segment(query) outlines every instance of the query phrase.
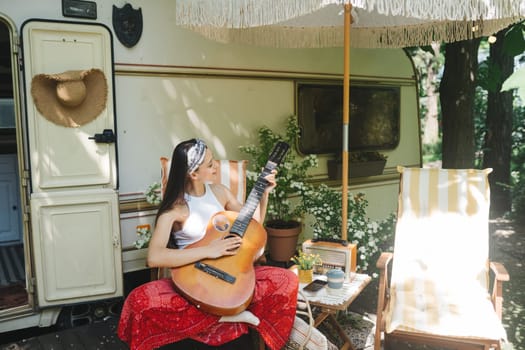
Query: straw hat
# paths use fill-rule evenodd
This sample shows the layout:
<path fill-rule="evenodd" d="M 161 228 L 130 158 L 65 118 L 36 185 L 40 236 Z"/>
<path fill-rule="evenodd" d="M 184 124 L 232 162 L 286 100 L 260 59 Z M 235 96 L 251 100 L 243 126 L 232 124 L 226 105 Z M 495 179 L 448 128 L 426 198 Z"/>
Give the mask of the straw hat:
<path fill-rule="evenodd" d="M 33 77 L 31 91 L 36 108 L 44 117 L 55 124 L 67 127 L 77 127 L 88 123 L 92 121 L 104 110 L 106 106 L 108 90 L 107 86 L 107 82 L 103 72 L 98 69 L 90 69 L 88 70 L 68 71 L 58 74 L 39 74 Z"/>

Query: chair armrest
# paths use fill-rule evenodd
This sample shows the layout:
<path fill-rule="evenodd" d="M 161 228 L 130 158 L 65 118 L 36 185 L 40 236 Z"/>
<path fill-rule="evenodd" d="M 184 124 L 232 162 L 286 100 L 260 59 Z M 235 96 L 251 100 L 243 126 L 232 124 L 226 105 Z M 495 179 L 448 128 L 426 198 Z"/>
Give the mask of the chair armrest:
<path fill-rule="evenodd" d="M 502 263 L 496 262 L 490 262 L 490 268 L 493 272 L 495 276 L 495 279 L 499 281 L 509 281 L 510 277 L 506 269 Z"/>
<path fill-rule="evenodd" d="M 503 281 L 509 281 L 510 277 L 506 269 L 503 264 L 496 262 L 490 262 L 490 267 L 494 274 L 494 278 L 492 294 L 491 299 L 496 313 L 500 319 L 502 319 L 503 289 Z"/>
<path fill-rule="evenodd" d="M 380 256 L 377 261 L 376 266 L 380 271 L 385 270 L 390 261 L 393 257 L 393 253 L 389 252 L 382 252 Z"/>
<path fill-rule="evenodd" d="M 389 297 L 388 266 L 390 262 L 393 258 L 393 253 L 389 252 L 382 252 L 380 256 L 377 261 L 376 266 L 379 270 L 379 277 L 378 294 L 376 322 L 375 340 L 376 344 L 380 344 L 381 340 L 381 333 L 384 329 L 383 313 L 385 309 L 388 302 Z"/>

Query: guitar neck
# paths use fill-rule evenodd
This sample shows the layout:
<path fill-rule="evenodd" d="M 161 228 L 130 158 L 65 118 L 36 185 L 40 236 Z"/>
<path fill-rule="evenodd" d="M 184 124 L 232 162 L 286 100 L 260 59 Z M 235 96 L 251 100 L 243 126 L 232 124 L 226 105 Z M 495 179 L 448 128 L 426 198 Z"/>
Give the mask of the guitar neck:
<path fill-rule="evenodd" d="M 283 142 L 278 142 L 275 146 L 264 168 L 250 192 L 244 205 L 241 209 L 237 218 L 234 222 L 230 231 L 231 233 L 236 234 L 242 237 L 246 231 L 252 217 L 269 182 L 264 178 L 268 175 L 277 167 L 284 157 L 289 148 L 289 145 Z"/>

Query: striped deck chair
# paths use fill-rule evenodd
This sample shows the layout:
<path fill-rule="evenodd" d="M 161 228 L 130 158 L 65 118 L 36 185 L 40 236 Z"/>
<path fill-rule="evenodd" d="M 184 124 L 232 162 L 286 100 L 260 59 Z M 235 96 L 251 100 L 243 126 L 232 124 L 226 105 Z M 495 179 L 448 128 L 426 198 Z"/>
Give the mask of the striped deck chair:
<path fill-rule="evenodd" d="M 502 264 L 488 262 L 489 236 L 488 225 L 490 196 L 488 176 L 492 169 L 479 170 L 425 169 L 398 167 L 401 176 L 394 253 L 382 253 L 377 265 L 380 270 L 377 319 L 375 339 L 375 349 L 380 350 L 382 334 L 385 350 L 393 340 L 445 346 L 452 346 L 456 349 L 500 349 L 501 343 L 506 340 L 506 334 L 501 322 L 502 294 L 502 282 L 510 279 Z M 490 270 L 495 274 L 492 296 L 488 293 Z M 392 270 L 389 284 L 389 269 L 390 263 Z"/>

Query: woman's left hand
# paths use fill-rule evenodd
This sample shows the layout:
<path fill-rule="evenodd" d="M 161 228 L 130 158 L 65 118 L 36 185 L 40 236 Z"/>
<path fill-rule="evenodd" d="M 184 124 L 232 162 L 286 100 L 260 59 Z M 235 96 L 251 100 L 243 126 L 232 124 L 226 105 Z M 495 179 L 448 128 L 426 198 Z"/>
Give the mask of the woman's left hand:
<path fill-rule="evenodd" d="M 265 189 L 265 193 L 268 194 L 275 188 L 277 184 L 276 182 L 276 178 L 277 170 L 273 169 L 275 170 L 270 171 L 272 172 L 266 176 L 265 177 L 265 178 L 268 182 L 268 184 L 266 188 Z"/>

